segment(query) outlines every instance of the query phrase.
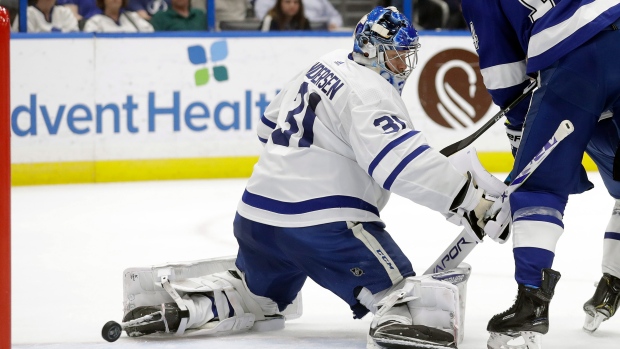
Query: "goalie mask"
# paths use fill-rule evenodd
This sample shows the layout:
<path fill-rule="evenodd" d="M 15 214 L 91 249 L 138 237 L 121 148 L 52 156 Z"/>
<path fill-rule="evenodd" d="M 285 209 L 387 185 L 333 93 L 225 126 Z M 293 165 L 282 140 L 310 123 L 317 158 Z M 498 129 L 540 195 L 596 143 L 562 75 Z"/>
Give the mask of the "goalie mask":
<path fill-rule="evenodd" d="M 354 46 L 352 54 L 354 61 L 375 71 L 385 78 L 400 92 L 406 80 L 417 63 L 417 51 L 420 46 L 417 32 L 406 17 L 394 7 L 377 7 L 363 17 L 357 25 L 354 32 Z"/>

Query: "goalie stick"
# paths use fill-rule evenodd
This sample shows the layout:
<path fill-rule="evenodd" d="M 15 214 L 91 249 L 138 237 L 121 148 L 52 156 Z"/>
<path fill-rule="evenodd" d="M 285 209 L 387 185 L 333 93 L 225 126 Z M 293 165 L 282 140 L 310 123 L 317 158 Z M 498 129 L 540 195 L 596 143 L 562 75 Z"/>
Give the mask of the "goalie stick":
<path fill-rule="evenodd" d="M 515 178 L 505 190 L 502 196 L 495 202 L 491 208 L 492 212 L 499 210 L 503 201 L 507 199 L 509 195 L 521 186 L 559 143 L 559 142 L 572 133 L 574 129 L 572 123 L 568 120 L 563 120 L 560 125 L 551 138 L 536 155 Z M 455 268 L 462 262 L 478 243 L 472 239 L 469 233 L 464 229 L 446 249 L 434 263 L 425 271 L 425 275 L 439 272 Z"/>
<path fill-rule="evenodd" d="M 439 152 L 445 156 L 449 156 L 467 147 L 510 111 L 520 102 L 531 94 L 537 85 L 537 80 L 533 80 L 524 90 L 523 93 L 505 108 L 501 110 L 471 135 L 457 142 L 447 146 Z"/>

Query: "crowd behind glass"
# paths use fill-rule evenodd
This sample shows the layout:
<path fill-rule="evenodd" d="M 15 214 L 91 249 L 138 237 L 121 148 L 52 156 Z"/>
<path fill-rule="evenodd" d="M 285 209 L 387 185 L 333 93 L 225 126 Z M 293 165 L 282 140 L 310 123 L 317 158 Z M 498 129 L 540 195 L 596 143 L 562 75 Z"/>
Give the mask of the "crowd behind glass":
<path fill-rule="evenodd" d="M 28 0 L 25 29 L 28 33 L 47 32 L 97 32 L 120 33 L 164 31 L 205 31 L 209 29 L 207 11 L 213 8 L 215 12 L 215 23 L 211 26 L 215 31 L 238 30 L 277 31 L 308 30 L 351 31 L 362 15 L 378 5 L 387 6 L 393 5 L 402 10 L 405 0 L 219 0 L 214 0 L 214 6 L 208 6 L 209 0 Z M 461 15 L 460 0 L 412 0 L 411 7 L 415 9 L 413 19 L 418 30 L 466 29 Z M 19 32 L 19 0 L 0 0 L 0 6 L 8 7 L 12 23 L 12 31 Z"/>

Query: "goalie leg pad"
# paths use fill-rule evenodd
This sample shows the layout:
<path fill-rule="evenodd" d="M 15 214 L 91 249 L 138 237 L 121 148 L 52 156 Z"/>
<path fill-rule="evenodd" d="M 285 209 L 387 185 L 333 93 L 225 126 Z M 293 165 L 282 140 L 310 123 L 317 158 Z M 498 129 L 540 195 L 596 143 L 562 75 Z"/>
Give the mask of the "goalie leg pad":
<path fill-rule="evenodd" d="M 168 265 L 149 268 L 133 268 L 125 271 L 124 303 L 125 307 L 125 314 L 130 314 L 135 309 L 151 308 L 155 305 L 168 304 L 175 305 L 182 312 L 190 316 L 184 315 L 178 328 L 169 328 L 165 322 L 165 331 L 158 328 L 156 332 L 174 333 L 176 335 L 192 335 L 213 334 L 219 332 L 232 332 L 251 329 L 258 331 L 274 330 L 284 328 L 284 313 L 288 313 L 294 318 L 299 317 L 302 311 L 300 293 L 292 304 L 283 312 L 279 312 L 277 304 L 270 299 L 255 295 L 248 289 L 244 279 L 244 274 L 234 267 L 234 258 L 210 260 Z M 227 270 L 201 276 L 197 274 L 201 271 L 215 271 L 219 269 Z M 135 335 L 141 335 L 138 331 Z"/>
<path fill-rule="evenodd" d="M 388 290 L 386 295 L 369 309 L 376 311 L 372 323 L 366 348 L 389 347 L 399 347 L 455 348 L 463 339 L 463 324 L 465 308 L 466 285 L 472 267 L 464 263 L 457 268 L 440 273 L 406 278 L 392 290 Z M 367 303 L 370 299 L 368 292 L 361 292 L 359 298 L 362 304 Z"/>
<path fill-rule="evenodd" d="M 123 305 L 124 313 L 127 313 L 136 307 L 158 305 L 165 303 L 174 302 L 172 298 L 161 286 L 161 277 L 166 274 L 171 282 L 213 274 L 233 269 L 236 269 L 235 263 L 236 259 L 234 256 L 229 256 L 186 262 L 180 262 L 137 268 L 129 268 L 123 271 Z M 280 312 L 288 320 L 299 318 L 303 313 L 301 291 L 292 303 L 284 310 Z"/>
<path fill-rule="evenodd" d="M 185 297 L 191 298 L 192 305 L 188 306 L 190 315 L 187 328 L 201 334 L 209 334 L 217 332 L 230 332 L 247 330 L 253 327 L 255 323 L 262 322 L 258 330 L 279 329 L 284 328 L 284 317 L 279 314 L 277 304 L 273 301 L 267 298 L 254 295 L 247 287 L 243 279 L 243 274 L 235 269 L 227 271 L 204 276 L 171 282 L 172 288 L 177 292 L 185 293 Z M 211 298 L 215 304 L 218 320 L 213 322 L 213 313 L 209 311 Z"/>

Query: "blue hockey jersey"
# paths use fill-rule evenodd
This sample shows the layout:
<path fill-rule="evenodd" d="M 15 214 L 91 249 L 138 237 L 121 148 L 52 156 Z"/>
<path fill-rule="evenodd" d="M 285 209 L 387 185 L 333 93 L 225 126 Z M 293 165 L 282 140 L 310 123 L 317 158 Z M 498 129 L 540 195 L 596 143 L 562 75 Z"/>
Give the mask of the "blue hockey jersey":
<path fill-rule="evenodd" d="M 620 18 L 620 0 L 462 0 L 463 15 L 470 29 L 480 60 L 480 68 L 486 86 L 498 106 L 504 108 L 521 93 L 528 83 L 529 77 L 538 71 L 548 67 L 556 61 L 566 55 Z M 516 124 L 521 124 L 527 111 L 528 103 L 523 102 L 507 115 L 509 122 Z"/>

